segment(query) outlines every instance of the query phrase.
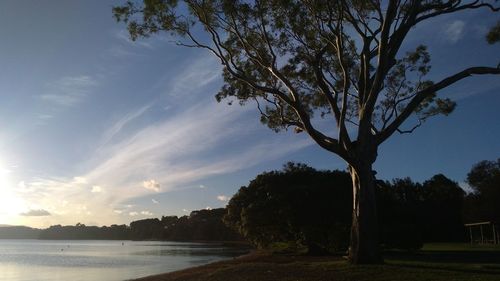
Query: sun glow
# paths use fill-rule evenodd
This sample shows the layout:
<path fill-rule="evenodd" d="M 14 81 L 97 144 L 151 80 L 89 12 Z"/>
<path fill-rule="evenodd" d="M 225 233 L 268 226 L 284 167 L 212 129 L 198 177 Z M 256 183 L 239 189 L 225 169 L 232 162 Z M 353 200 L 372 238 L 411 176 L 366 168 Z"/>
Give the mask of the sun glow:
<path fill-rule="evenodd" d="M 10 176 L 11 172 L 9 169 L 4 168 L 4 166 L 0 164 L 0 224 L 5 223 L 16 223 L 16 218 L 21 212 L 25 211 L 26 204 L 23 199 L 16 195 L 15 191 L 9 176 Z"/>

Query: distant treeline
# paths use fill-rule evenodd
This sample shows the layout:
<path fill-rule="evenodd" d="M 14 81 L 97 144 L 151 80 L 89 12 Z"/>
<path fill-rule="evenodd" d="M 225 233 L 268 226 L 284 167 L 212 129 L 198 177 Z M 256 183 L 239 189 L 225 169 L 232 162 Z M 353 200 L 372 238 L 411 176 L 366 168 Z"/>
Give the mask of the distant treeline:
<path fill-rule="evenodd" d="M 42 230 L 38 229 L 22 226 L 0 226 L 0 239 L 38 239 L 41 231 Z"/>
<path fill-rule="evenodd" d="M 73 226 L 67 226 L 55 225 L 45 229 L 37 229 L 21 226 L 6 226 L 0 227 L 0 239 L 43 239 L 66 240 L 82 240 L 86 239 L 105 240 L 159 240 L 182 241 L 233 241 L 242 240 L 241 236 L 231 229 L 226 226 L 221 220 L 225 213 L 224 207 L 219 209 L 193 211 L 189 216 L 176 217 L 178 216 L 165 216 L 160 219 L 145 219 L 131 222 L 130 226 L 124 225 L 115 225 L 98 227 L 96 226 L 89 226 L 79 223 Z"/>

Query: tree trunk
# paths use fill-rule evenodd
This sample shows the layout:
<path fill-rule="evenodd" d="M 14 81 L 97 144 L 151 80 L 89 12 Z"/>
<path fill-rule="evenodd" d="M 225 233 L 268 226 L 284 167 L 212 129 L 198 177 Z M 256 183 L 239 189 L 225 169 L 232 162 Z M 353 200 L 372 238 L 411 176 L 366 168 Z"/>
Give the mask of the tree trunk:
<path fill-rule="evenodd" d="M 352 264 L 365 264 L 382 263 L 383 259 L 381 253 L 378 236 L 378 222 L 375 192 L 375 177 L 373 172 L 371 163 L 364 163 L 355 167 L 349 166 L 352 179 L 353 189 L 353 208 L 351 232 L 351 238 L 349 252 L 349 259 Z"/>

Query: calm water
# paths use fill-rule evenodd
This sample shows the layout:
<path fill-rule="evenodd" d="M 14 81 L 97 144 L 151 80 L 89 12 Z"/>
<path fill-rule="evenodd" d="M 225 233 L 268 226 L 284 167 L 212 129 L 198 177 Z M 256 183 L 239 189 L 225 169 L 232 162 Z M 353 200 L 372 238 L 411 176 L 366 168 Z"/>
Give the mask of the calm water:
<path fill-rule="evenodd" d="M 115 241 L 59 240 L 55 241 L 33 240 L 0 240 L 0 281 L 44 281 L 48 280 L 65 281 L 105 281 L 126 280 L 195 266 L 233 257 L 242 254 L 242 250 L 225 248 L 220 246 L 194 243 L 163 242 L 149 241 Z"/>

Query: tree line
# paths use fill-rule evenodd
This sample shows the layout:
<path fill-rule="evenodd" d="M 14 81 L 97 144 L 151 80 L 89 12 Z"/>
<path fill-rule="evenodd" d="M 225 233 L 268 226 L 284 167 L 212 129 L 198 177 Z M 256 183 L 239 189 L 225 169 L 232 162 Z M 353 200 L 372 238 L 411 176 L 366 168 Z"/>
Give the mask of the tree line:
<path fill-rule="evenodd" d="M 348 249 L 352 201 L 351 178 L 348 172 L 340 171 L 319 171 L 303 164 L 287 163 L 281 171 L 266 172 L 259 175 L 246 186 L 241 187 L 229 202 L 224 221 L 258 248 L 272 248 L 281 245 L 296 250 L 304 249 L 311 253 L 329 253 Z M 376 196 L 379 215 L 379 235 L 382 247 L 412 250 L 419 249 L 424 242 L 464 242 L 467 238 L 463 223 L 479 221 L 500 221 L 500 160 L 494 161 L 483 161 L 473 166 L 467 177 L 467 182 L 472 190 L 468 194 L 455 182 L 440 173 L 421 183 L 415 182 L 409 178 L 395 179 L 391 181 L 377 181 Z"/>
<path fill-rule="evenodd" d="M 21 226 L 6 226 L 0 227 L 0 239 L 28 239 L 83 240 L 87 239 L 98 240 L 159 240 L 182 241 L 237 241 L 242 240 L 241 236 L 233 230 L 226 226 L 221 220 L 225 213 L 225 208 L 223 208 L 208 210 L 200 210 L 191 212 L 189 216 L 162 216 L 161 219 L 156 218 L 144 219 L 130 222 L 130 226 L 125 225 L 97 226 L 89 226 L 79 223 L 65 226 L 59 225 L 54 225 L 44 229 L 38 229 Z"/>

